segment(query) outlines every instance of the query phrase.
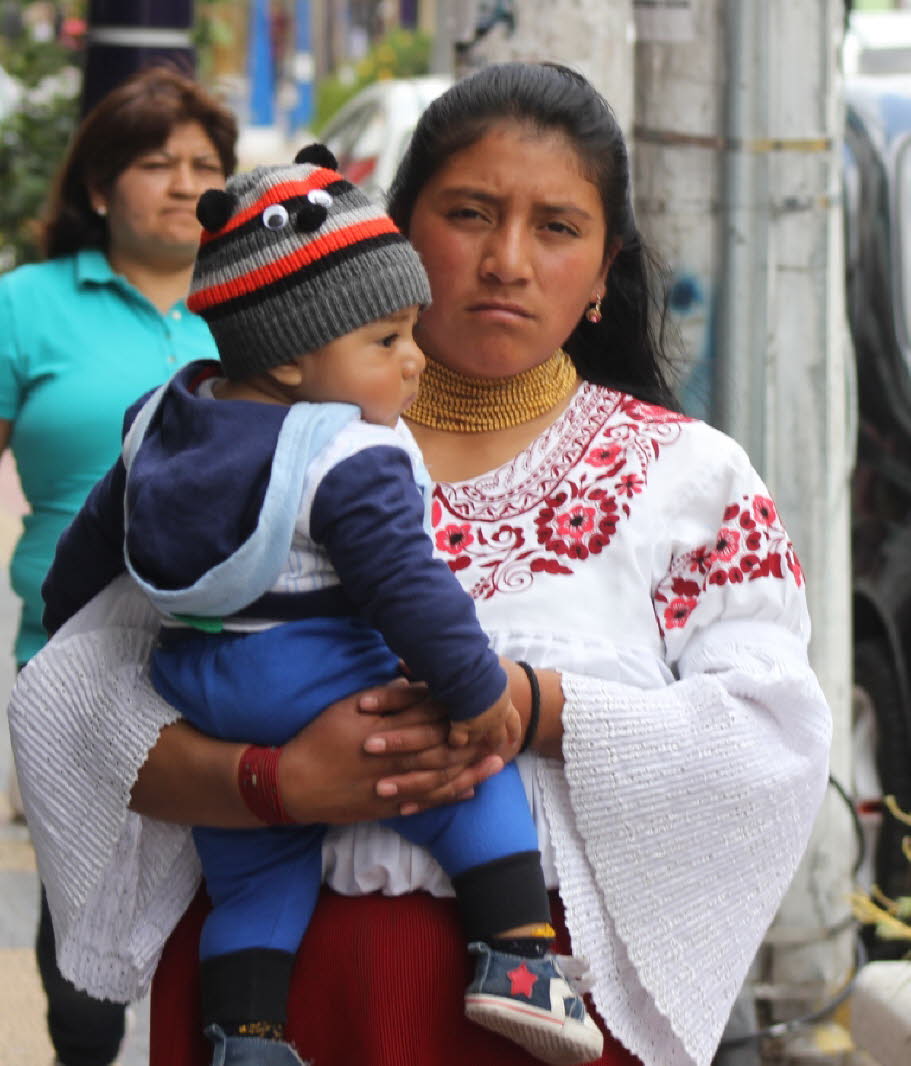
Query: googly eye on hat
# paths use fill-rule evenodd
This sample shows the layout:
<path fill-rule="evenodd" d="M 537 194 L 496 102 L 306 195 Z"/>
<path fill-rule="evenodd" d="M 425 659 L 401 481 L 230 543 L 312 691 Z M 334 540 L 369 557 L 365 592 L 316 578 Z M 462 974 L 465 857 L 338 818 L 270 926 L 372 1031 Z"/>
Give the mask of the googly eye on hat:
<path fill-rule="evenodd" d="M 197 216 L 203 228 L 187 304 L 210 325 L 226 375 L 240 379 L 291 360 L 379 318 L 413 305 L 430 303 L 429 283 L 419 256 L 390 218 L 338 172 L 336 159 L 324 144 L 312 144 L 300 150 L 290 165 L 262 166 L 230 178 L 224 189 L 207 189 L 197 203 Z"/>

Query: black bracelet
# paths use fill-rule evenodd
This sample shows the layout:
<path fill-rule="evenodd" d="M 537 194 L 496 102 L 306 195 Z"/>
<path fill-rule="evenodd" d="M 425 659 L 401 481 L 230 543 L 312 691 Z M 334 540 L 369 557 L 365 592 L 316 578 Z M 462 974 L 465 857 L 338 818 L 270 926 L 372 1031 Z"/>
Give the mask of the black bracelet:
<path fill-rule="evenodd" d="M 526 662 L 517 660 L 517 664 L 527 676 L 531 692 L 530 714 L 524 738 L 519 750 L 520 754 L 529 748 L 534 739 L 538 729 L 541 707 L 541 695 L 539 682 L 534 669 Z"/>

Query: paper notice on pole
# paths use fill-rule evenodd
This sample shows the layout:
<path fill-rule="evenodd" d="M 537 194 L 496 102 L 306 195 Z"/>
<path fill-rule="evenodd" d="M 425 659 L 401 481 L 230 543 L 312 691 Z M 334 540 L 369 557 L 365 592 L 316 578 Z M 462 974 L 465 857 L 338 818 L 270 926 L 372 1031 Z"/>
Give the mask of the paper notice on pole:
<path fill-rule="evenodd" d="M 637 40 L 645 42 L 682 42 L 695 40 L 695 24 L 692 0 L 633 0 L 633 8 Z"/>

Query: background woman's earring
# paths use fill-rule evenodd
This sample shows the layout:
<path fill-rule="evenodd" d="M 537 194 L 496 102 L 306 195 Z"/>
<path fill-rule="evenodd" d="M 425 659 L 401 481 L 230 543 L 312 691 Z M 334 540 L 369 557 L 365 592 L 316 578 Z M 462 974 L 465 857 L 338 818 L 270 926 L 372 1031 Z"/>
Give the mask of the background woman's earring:
<path fill-rule="evenodd" d="M 107 208 L 105 204 L 98 204 L 94 209 L 97 214 L 102 217 L 105 217 L 107 213 Z"/>
<path fill-rule="evenodd" d="M 602 298 L 599 295 L 589 306 L 585 313 L 585 317 L 587 321 L 593 324 L 599 323 L 602 319 L 601 302 Z"/>

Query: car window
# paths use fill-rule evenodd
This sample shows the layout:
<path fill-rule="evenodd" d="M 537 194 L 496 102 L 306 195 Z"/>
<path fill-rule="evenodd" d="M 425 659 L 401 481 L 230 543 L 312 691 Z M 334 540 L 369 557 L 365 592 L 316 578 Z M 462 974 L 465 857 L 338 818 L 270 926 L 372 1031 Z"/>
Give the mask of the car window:
<path fill-rule="evenodd" d="M 374 172 L 384 142 L 385 122 L 382 110 L 377 103 L 371 102 L 356 111 L 337 129 L 328 133 L 325 142 L 337 158 L 339 171 L 352 182 L 361 184 Z"/>

